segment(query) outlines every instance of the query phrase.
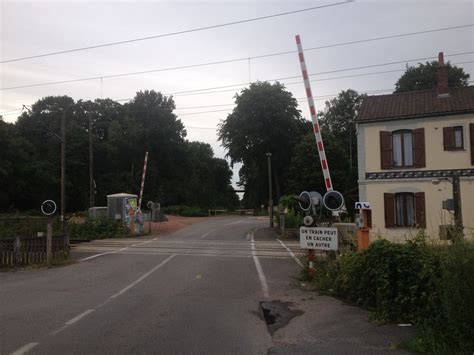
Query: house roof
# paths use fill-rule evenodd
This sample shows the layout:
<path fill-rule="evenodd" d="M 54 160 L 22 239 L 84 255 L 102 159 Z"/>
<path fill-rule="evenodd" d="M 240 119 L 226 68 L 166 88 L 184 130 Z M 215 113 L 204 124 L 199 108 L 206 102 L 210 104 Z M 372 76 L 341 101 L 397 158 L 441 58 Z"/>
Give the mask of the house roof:
<path fill-rule="evenodd" d="M 439 97 L 435 89 L 415 91 L 384 95 L 369 96 L 364 99 L 357 118 L 358 123 L 388 120 L 416 118 L 435 116 L 467 113 L 474 112 L 474 86 L 469 86 L 460 88 L 451 88 L 449 97 Z"/>

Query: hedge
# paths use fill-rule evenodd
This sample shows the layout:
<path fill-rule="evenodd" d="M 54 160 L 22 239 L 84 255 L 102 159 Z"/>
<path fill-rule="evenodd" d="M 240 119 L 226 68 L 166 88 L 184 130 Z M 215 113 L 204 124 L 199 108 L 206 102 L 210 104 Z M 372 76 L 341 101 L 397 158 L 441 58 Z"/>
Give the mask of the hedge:
<path fill-rule="evenodd" d="M 329 259 L 319 259 L 315 264 L 315 282 L 320 291 L 340 297 L 372 311 L 376 320 L 417 324 L 419 331 L 417 338 L 411 341 L 408 346 L 413 350 L 435 353 L 460 353 L 474 350 L 474 243 L 465 242 L 450 246 L 440 247 L 428 246 L 423 237 L 403 244 L 397 244 L 384 240 L 373 242 L 367 250 L 346 254 L 335 260 Z"/>
<path fill-rule="evenodd" d="M 87 219 L 85 223 L 68 223 L 68 230 L 70 239 L 75 240 L 88 240 L 119 237 L 129 235 L 130 231 L 124 224 L 122 221 L 118 221 L 104 218 L 105 219 Z"/>

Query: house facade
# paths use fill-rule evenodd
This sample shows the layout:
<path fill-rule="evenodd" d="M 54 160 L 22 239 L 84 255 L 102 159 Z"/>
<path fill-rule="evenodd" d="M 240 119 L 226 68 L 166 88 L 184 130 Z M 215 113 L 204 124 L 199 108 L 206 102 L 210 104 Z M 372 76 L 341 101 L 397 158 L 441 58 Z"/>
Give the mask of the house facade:
<path fill-rule="evenodd" d="M 436 89 L 367 97 L 362 104 L 357 121 L 359 188 L 359 200 L 370 202 L 372 209 L 372 228 L 370 234 L 370 240 L 381 237 L 396 241 L 402 241 L 415 235 L 420 229 L 424 229 L 427 235 L 435 241 L 449 237 L 449 230 L 454 223 L 453 206 L 453 175 L 459 176 L 460 199 L 454 199 L 454 202 L 460 200 L 463 230 L 465 238 L 474 239 L 474 86 L 459 88 L 449 88 L 447 70 L 440 52 L 438 71 L 438 83 Z"/>

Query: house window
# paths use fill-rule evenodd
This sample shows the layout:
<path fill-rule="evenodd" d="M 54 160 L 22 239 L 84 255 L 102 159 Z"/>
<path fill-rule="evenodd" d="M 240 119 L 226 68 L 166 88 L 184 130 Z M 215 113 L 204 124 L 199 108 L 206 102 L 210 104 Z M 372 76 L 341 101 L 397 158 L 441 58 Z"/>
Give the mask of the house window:
<path fill-rule="evenodd" d="M 443 127 L 443 143 L 445 151 L 462 150 L 464 149 L 463 128 L 462 126 L 457 126 L 453 127 Z"/>
<path fill-rule="evenodd" d="M 413 193 L 396 193 L 395 196 L 395 225 L 398 227 L 411 227 L 415 225 L 415 199 Z"/>
<path fill-rule="evenodd" d="M 458 127 L 454 127 L 454 148 L 457 149 L 463 149 L 463 127 L 461 126 L 456 126 Z"/>
<path fill-rule="evenodd" d="M 399 193 L 384 193 L 384 203 L 385 225 L 386 228 L 394 228 L 398 227 L 407 228 L 412 227 L 425 228 L 426 224 L 425 207 L 425 196 L 424 192 L 410 193 L 412 192 L 403 192 Z"/>
<path fill-rule="evenodd" d="M 413 130 L 399 130 L 391 132 L 389 131 L 380 131 L 380 147 L 381 169 L 418 168 L 422 168 L 426 166 L 425 151 L 425 147 L 424 128 L 418 128 Z"/>
<path fill-rule="evenodd" d="M 392 154 L 393 154 L 392 158 L 394 167 L 409 167 L 413 166 L 413 136 L 412 131 L 397 131 L 392 133 Z"/>

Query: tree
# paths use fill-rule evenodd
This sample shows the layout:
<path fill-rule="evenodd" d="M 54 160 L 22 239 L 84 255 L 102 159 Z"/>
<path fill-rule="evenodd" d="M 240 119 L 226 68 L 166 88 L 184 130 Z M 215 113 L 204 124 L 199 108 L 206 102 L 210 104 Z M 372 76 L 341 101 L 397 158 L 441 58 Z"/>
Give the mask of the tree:
<path fill-rule="evenodd" d="M 83 210 L 89 206 L 89 120 L 92 120 L 92 131 L 94 163 L 94 177 L 97 188 L 96 205 L 106 205 L 106 195 L 119 192 L 139 193 L 145 151 L 149 151 L 149 157 L 143 203 L 149 200 L 160 201 L 163 205 L 182 204 L 204 208 L 211 207 L 234 207 L 239 201 L 231 186 L 232 173 L 226 161 L 215 157 L 209 144 L 187 141 L 183 123 L 173 114 L 174 106 L 173 99 L 153 90 L 137 93 L 134 99 L 124 105 L 112 100 L 76 101 L 66 96 L 46 97 L 34 103 L 29 111 L 23 113 L 15 124 L 0 122 L 0 209 L 37 210 L 42 200 L 48 199 L 59 200 L 60 188 L 60 125 L 62 112 L 66 112 L 66 206 L 68 212 Z"/>
<path fill-rule="evenodd" d="M 319 117 L 322 128 L 332 132 L 337 141 L 341 146 L 345 154 L 344 159 L 347 163 L 347 167 L 351 170 L 357 167 L 357 140 L 356 135 L 355 120 L 363 100 L 365 96 L 351 89 L 340 92 L 338 96 L 330 101 L 326 101 L 324 111 L 319 113 Z"/>
<path fill-rule="evenodd" d="M 395 85 L 395 93 L 418 90 L 431 89 L 436 87 L 437 83 L 437 71 L 438 61 L 431 61 L 433 62 L 418 63 L 418 66 L 406 66 L 406 71 L 398 80 Z M 456 67 L 448 62 L 447 65 L 449 87 L 453 88 L 467 86 L 470 75 L 464 72 L 463 68 Z"/>
<path fill-rule="evenodd" d="M 239 173 L 241 186 L 244 186 L 246 191 L 244 197 L 247 206 L 255 207 L 267 200 L 267 151 L 272 153 L 272 163 L 276 200 L 283 194 L 286 188 L 286 184 L 283 178 L 291 158 L 291 150 L 298 140 L 304 126 L 304 122 L 297 107 L 297 102 L 281 83 L 256 82 L 252 84 L 235 97 L 236 106 L 231 114 L 221 123 L 218 134 L 223 147 L 227 149 L 232 164 L 239 162 L 244 163 Z"/>
<path fill-rule="evenodd" d="M 364 96 L 353 90 L 349 89 L 341 92 L 336 98 L 326 102 L 324 110 L 318 113 L 325 150 L 332 181 L 335 189 L 343 193 L 357 189 L 357 144 L 355 132 L 355 120 Z M 294 148 L 288 174 L 288 189 L 291 194 L 296 194 L 304 190 L 314 190 L 324 194 L 326 190 L 318 151 L 315 146 L 314 133 L 308 133 Z M 350 210 L 352 205 L 349 200 L 345 203 Z"/>

